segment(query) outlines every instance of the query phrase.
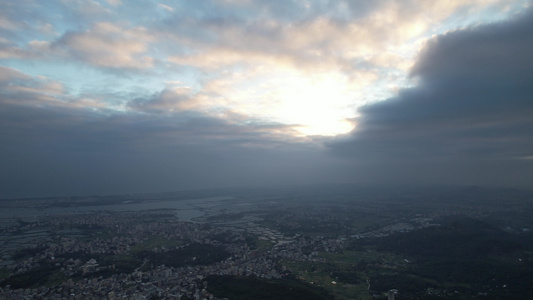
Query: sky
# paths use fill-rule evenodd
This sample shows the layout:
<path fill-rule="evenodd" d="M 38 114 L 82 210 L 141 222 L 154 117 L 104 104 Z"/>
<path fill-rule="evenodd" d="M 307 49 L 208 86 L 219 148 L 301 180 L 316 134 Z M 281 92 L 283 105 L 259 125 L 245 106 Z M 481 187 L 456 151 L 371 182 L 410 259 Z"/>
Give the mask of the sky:
<path fill-rule="evenodd" d="M 373 1 L 237 0 L 162 1 L 130 0 L 22 0 L 0 2 L 0 198 L 150 192 L 205 188 L 336 183 L 384 185 L 450 184 L 530 187 L 533 174 L 533 2 L 522 0 L 377 0 Z"/>

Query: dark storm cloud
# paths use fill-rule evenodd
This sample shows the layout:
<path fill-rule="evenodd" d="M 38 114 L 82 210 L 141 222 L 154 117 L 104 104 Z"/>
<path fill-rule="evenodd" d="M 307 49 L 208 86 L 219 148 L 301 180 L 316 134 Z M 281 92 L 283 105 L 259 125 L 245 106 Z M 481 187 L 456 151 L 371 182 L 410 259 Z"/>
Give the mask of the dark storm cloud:
<path fill-rule="evenodd" d="M 356 80 L 391 75 L 377 68 L 397 69 L 403 59 L 388 49 L 422 37 L 426 32 L 411 33 L 412 29 L 436 26 L 453 14 L 440 12 L 471 4 L 418 1 L 287 1 L 182 1 L 163 6 L 147 0 L 129 2 L 65 1 L 51 2 L 28 1 L 21 4 L 0 3 L 0 59 L 12 68 L 0 65 L 0 197 L 139 192 L 223 186 L 368 181 L 376 183 L 423 180 L 432 182 L 457 180 L 468 183 L 498 183 L 504 176 L 509 183 L 523 183 L 533 176 L 532 168 L 532 39 L 531 13 L 511 22 L 467 29 L 435 38 L 427 45 L 411 74 L 420 81 L 415 88 L 403 90 L 397 97 L 361 109 L 357 130 L 343 141 L 329 142 L 329 147 L 336 155 L 325 155 L 321 144 L 329 137 L 300 137 L 296 126 L 271 122 L 270 104 L 282 100 L 266 96 L 289 87 L 268 83 L 271 75 L 283 81 L 286 68 L 305 75 L 337 73 L 339 68 Z M 237 91 L 244 91 L 244 95 L 258 95 L 257 102 L 264 112 L 244 114 L 251 102 Z M 83 68 L 96 70 L 85 78 Z M 254 89 L 265 79 L 267 88 Z M 367 60 L 368 53 L 376 53 L 375 59 Z M 485 4 L 476 2 L 473 6 L 481 9 Z"/>
<path fill-rule="evenodd" d="M 329 144 L 334 152 L 350 157 L 376 172 L 386 173 L 391 176 L 403 174 L 404 178 L 419 178 L 431 174 L 432 179 L 462 181 L 466 172 L 471 177 L 486 177 L 487 172 L 493 174 L 492 184 L 500 179 L 508 183 L 514 180 L 525 185 L 527 176 L 533 174 L 533 75 L 533 9 L 511 21 L 455 31 L 434 38 L 428 41 L 410 75 L 418 80 L 415 87 L 400 91 L 397 97 L 364 107 L 360 111 L 357 128 L 346 139 Z"/>
<path fill-rule="evenodd" d="M 239 186 L 312 182 L 322 175 L 319 171 L 324 164 L 319 159 L 320 154 L 311 147 L 281 138 L 273 133 L 277 129 L 286 131 L 285 125 L 256 123 L 243 126 L 227 119 L 209 116 L 193 111 L 159 112 L 155 113 L 131 110 L 120 113 L 113 111 L 93 109 L 78 104 L 72 99 L 62 99 L 53 93 L 44 98 L 41 90 L 28 87 L 43 85 L 40 81 L 7 67 L 2 74 L 8 74 L 0 83 L 4 87 L 0 99 L 0 176 L 0 198 L 30 196 L 82 194 L 120 193 L 228 186 Z M 156 94 L 150 101 L 159 100 Z"/>

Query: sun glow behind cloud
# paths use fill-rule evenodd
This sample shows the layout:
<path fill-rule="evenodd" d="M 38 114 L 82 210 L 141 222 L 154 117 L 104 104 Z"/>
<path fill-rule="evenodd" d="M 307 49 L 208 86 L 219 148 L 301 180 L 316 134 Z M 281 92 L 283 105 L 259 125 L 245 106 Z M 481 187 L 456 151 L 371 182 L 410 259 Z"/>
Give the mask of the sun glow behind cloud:
<path fill-rule="evenodd" d="M 292 71 L 292 75 L 282 74 L 280 84 L 269 92 L 266 101 L 273 101 L 270 111 L 264 112 L 253 112 L 265 114 L 270 118 L 283 123 L 296 125 L 299 132 L 304 135 L 334 135 L 348 132 L 353 129 L 353 124 L 347 120 L 353 116 L 354 110 L 352 106 L 356 98 L 357 92 L 350 84 L 345 77 L 338 73 L 327 73 L 310 75 Z"/>
<path fill-rule="evenodd" d="M 197 48 L 190 54 L 172 56 L 169 60 L 181 66 L 193 66 L 202 70 L 210 75 L 199 94 L 216 95 L 210 99 L 206 95 L 196 106 L 204 111 L 217 111 L 224 109 L 234 111 L 240 115 L 268 122 L 273 121 L 292 126 L 295 130 L 288 134 L 333 136 L 351 131 L 355 126 L 353 121 L 357 114 L 357 109 L 363 105 L 395 96 L 398 90 L 411 84 L 407 74 L 424 42 L 434 34 L 455 28 L 460 24 L 467 25 L 471 22 L 470 18 L 452 16 L 458 9 L 465 8 L 483 20 L 484 1 L 473 1 L 467 5 L 460 1 L 446 3 L 437 1 L 433 4 L 424 3 L 423 9 L 409 8 L 389 1 L 372 13 L 356 21 L 338 22 L 333 18 L 322 16 L 308 20 L 285 25 L 274 19 L 263 22 L 249 21 L 245 27 L 237 27 L 230 22 L 220 24 L 220 28 L 209 25 L 209 32 L 218 36 L 218 43 L 194 41 Z M 504 5 L 508 0 L 490 2 Z M 505 14 L 505 9 L 500 9 L 501 14 Z"/>
<path fill-rule="evenodd" d="M 531 40 L 532 0 L 380 0 L 376 1 L 226 0 L 178 1 L 112 0 L 0 1 L 0 158 L 2 187 L 13 195 L 67 193 L 64 188 L 71 185 L 74 193 L 132 192 L 132 186 L 144 190 L 174 190 L 178 187 L 203 187 L 355 181 L 382 183 L 417 182 L 519 183 L 529 187 L 532 172 L 531 93 Z"/>
<path fill-rule="evenodd" d="M 167 108 L 169 113 L 181 110 L 194 111 L 218 117 L 223 110 L 227 119 L 239 116 L 235 123 L 249 124 L 256 120 L 291 126 L 286 135 L 319 135 L 332 136 L 349 132 L 355 126 L 353 121 L 360 106 L 393 96 L 400 88 L 408 86 L 407 74 L 424 42 L 433 35 L 469 25 L 503 18 L 520 9 L 529 2 L 520 0 L 424 1 L 377 1 L 367 5 L 341 1 L 334 3 L 288 1 L 284 3 L 255 1 L 185 2 L 170 6 L 162 3 L 138 7 L 115 0 L 107 2 L 79 1 L 79 7 L 52 1 L 48 8 L 35 2 L 27 6 L 43 12 L 35 22 L 35 31 L 24 22 L 0 13 L 0 29 L 9 33 L 21 27 L 18 44 L 10 44 L 9 39 L 0 40 L 0 57 L 6 65 L 20 70 L 34 77 L 42 74 L 43 67 L 32 67 L 37 60 L 47 67 L 46 76 L 63 84 L 66 91 L 72 91 L 66 98 L 101 99 L 98 109 L 108 101 L 108 108 L 125 114 L 144 107 L 144 113 L 160 113 Z M 66 18 L 59 21 L 47 15 L 46 10 L 68 12 L 75 20 Z M 185 82 L 187 93 L 169 88 L 163 82 L 176 81 Z M 57 31 L 54 35 L 45 35 L 39 29 L 43 23 Z M 67 68 L 90 76 L 73 76 L 64 72 Z M 24 47 L 24 36 L 32 36 Z M 22 34 L 22 28 L 33 32 Z M 140 106 L 138 98 L 146 99 Z"/>
<path fill-rule="evenodd" d="M 332 136 L 349 132 L 354 128 L 353 119 L 355 112 L 354 103 L 358 106 L 365 104 L 361 93 L 376 77 L 370 74 L 367 79 L 359 78 L 361 82 L 355 82 L 347 76 L 341 72 L 327 71 L 315 74 L 309 74 L 292 67 L 269 66 L 253 72 L 237 72 L 211 81 L 196 96 L 191 107 L 200 110 L 217 115 L 222 110 L 229 110 L 248 117 L 265 122 L 274 122 L 290 126 L 295 130 L 290 132 L 299 136 L 316 135 Z M 254 74 L 254 76 L 245 76 L 245 74 Z"/>

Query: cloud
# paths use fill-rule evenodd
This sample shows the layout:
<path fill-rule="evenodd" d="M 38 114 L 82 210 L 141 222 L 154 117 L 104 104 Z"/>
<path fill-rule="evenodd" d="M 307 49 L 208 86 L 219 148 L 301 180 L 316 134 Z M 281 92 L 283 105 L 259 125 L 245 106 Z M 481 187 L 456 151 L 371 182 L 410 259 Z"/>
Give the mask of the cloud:
<path fill-rule="evenodd" d="M 314 162 L 317 156 L 316 147 L 298 139 L 288 138 L 286 131 L 293 130 L 287 125 L 249 120 L 230 111 L 222 111 L 217 115 L 187 110 L 168 110 L 173 98 L 184 94 L 171 83 L 167 89 L 147 99 L 138 106 L 124 110 L 110 110 L 84 99 L 70 95 L 55 82 L 43 77 L 33 77 L 13 68 L 1 67 L 0 72 L 0 145 L 0 158 L 0 180 L 4 183 L 0 189 L 0 197 L 13 197 L 43 195 L 54 195 L 169 190 L 199 187 L 242 186 L 253 184 L 273 184 L 303 182 L 310 179 L 316 180 L 322 176 Z M 298 176 L 301 169 L 314 169 L 318 171 Z"/>
<path fill-rule="evenodd" d="M 0 28 L 4 30 L 11 30 L 18 29 L 16 28 L 20 25 L 15 22 L 8 17 L 4 15 L 0 15 Z"/>
<path fill-rule="evenodd" d="M 132 2 L 76 0 L 47 2 L 23 1 L 16 5 L 0 3 L 0 58 L 6 66 L 0 67 L 0 177 L 0 196 L 124 192 L 233 185 L 365 180 L 379 182 L 401 180 L 492 182 L 526 182 L 513 171 L 533 176 L 526 162 L 531 163 L 531 64 L 531 24 L 524 18 L 506 23 L 468 28 L 439 36 L 424 44 L 426 37 L 455 27 L 484 22 L 482 9 L 500 17 L 506 4 L 516 8 L 518 2 L 509 0 L 449 1 L 283 1 L 185 1 L 170 8 L 150 1 L 138 0 Z M 336 133 L 356 123 L 358 127 L 341 141 L 315 136 L 302 137 L 303 129 L 316 125 L 320 129 L 337 126 L 331 132 Z M 357 107 L 391 94 L 382 88 L 400 86 L 409 68 L 415 88 L 401 89 L 396 97 L 359 109 L 359 116 L 354 118 Z M 414 55 L 418 48 L 424 48 L 416 61 Z M 324 141 L 331 152 L 324 154 Z"/>
<path fill-rule="evenodd" d="M 29 105 L 33 105 L 37 106 L 42 105 L 55 105 L 60 102 L 63 94 L 64 88 L 60 83 L 41 76 L 34 78 L 15 69 L 7 67 L 0 66 L 0 85 L 1 89 L 0 94 L 1 95 L 0 104 Z"/>
<path fill-rule="evenodd" d="M 112 6 L 118 6 L 122 5 L 122 1 L 120 0 L 107 0 L 108 4 Z"/>
<path fill-rule="evenodd" d="M 17 80 L 30 78 L 31 77 L 15 69 L 3 66 L 0 66 L 0 84 L 5 85 L 10 81 L 13 80 Z"/>
<path fill-rule="evenodd" d="M 129 107 L 135 110 L 154 113 L 173 113 L 176 111 L 180 111 L 185 110 L 194 105 L 190 102 L 194 102 L 192 90 L 188 87 L 184 86 L 172 86 L 154 95 L 150 99 L 138 98 L 133 100 L 128 103 Z"/>
<path fill-rule="evenodd" d="M 347 113 L 347 106 L 355 107 L 378 100 L 406 82 L 405 74 L 413 66 L 415 53 L 425 39 L 435 30 L 437 25 L 447 20 L 454 13 L 461 16 L 487 5 L 487 1 L 452 1 L 444 3 L 416 1 L 376 1 L 368 5 L 349 2 L 330 3 L 297 1 L 269 2 L 248 1 L 239 3 L 229 2 L 210 5 L 222 11 L 212 16 L 210 10 L 186 16 L 178 13 L 165 20 L 173 30 L 167 34 L 181 46 L 169 52 L 168 60 L 181 68 L 193 67 L 210 76 L 202 82 L 205 94 L 213 94 L 212 100 L 204 103 L 223 105 L 230 109 L 249 113 L 256 118 L 260 113 L 266 118 L 274 118 L 278 121 L 301 125 L 303 134 L 336 134 L 345 132 L 352 127 L 346 120 L 354 117 L 354 109 Z M 338 83 L 335 87 L 317 87 L 316 78 L 335 77 Z M 336 119 L 326 118 L 319 120 L 315 111 L 326 111 L 328 106 Z M 490 5 L 496 5 L 507 1 L 491 1 Z M 196 6 L 192 5 L 189 10 L 194 12 Z M 345 91 L 342 95 L 334 91 Z M 324 99 L 316 99 L 318 94 Z M 380 94 L 375 93 L 379 86 Z M 469 23 L 463 20 L 457 23 Z"/>
<path fill-rule="evenodd" d="M 247 126 L 231 123 L 226 120 L 189 112 L 164 115 L 140 114 L 108 114 L 78 109 L 60 110 L 55 107 L 38 108 L 9 105 L 0 110 L 0 142 L 4 145 L 0 151 L 1 156 L 11 158 L 2 162 L 0 178 L 5 185 L 0 190 L 0 197 L 45 195 L 122 193 L 213 187 L 301 183 L 320 176 L 319 166 L 315 166 L 316 152 L 297 145 L 294 141 L 283 141 L 272 134 L 274 124 Z M 310 172 L 300 174 L 305 168 Z"/>
<path fill-rule="evenodd" d="M 361 164 L 373 167 L 373 172 L 395 174 L 396 178 L 404 178 L 433 180 L 439 178 L 449 182 L 465 180 L 468 173 L 475 180 L 495 183 L 526 182 L 525 178 L 533 173 L 533 167 L 525 158 L 530 157 L 533 150 L 533 101 L 533 64 L 530 58 L 533 48 L 533 9 L 509 21 L 457 30 L 436 37 L 428 41 L 411 72 L 411 76 L 419 82 L 415 87 L 401 90 L 398 96 L 360 109 L 356 129 L 348 136 L 329 145 L 334 153 L 350 157 Z"/>
<path fill-rule="evenodd" d="M 113 111 L 117 107 L 113 107 L 108 99 L 110 95 L 103 95 L 96 93 L 90 95 L 84 94 L 75 96 L 68 93 L 68 89 L 60 82 L 41 75 L 35 76 L 31 76 L 13 68 L 0 66 L 0 103 L 6 111 L 11 106 L 16 107 L 21 110 L 34 108 L 37 109 L 49 109 L 59 111 L 64 110 L 68 112 L 77 110 L 84 111 L 104 113 Z M 36 120 L 40 118 L 37 115 Z"/>
<path fill-rule="evenodd" d="M 170 6 L 162 4 L 158 4 L 158 7 L 160 7 L 169 12 L 173 12 L 174 10 L 174 8 Z"/>
<path fill-rule="evenodd" d="M 126 28 L 107 22 L 94 24 L 91 29 L 81 32 L 69 32 L 65 34 L 57 41 L 53 45 L 54 48 L 59 48 L 75 58 L 95 66 L 114 69 L 118 68 L 139 69 L 151 68 L 153 65 L 153 58 L 147 55 L 148 45 L 152 38 L 145 28 L 140 27 Z"/>
<path fill-rule="evenodd" d="M 433 2 L 421 1 L 405 1 L 400 4 L 396 1 L 374 1 L 370 4 L 364 4 L 348 2 L 329 3 L 297 1 L 271 1 L 267 3 L 256 1 L 248 1 L 239 5 L 233 2 L 226 3 L 234 10 L 228 12 L 224 5 L 220 6 L 221 11 L 217 17 L 205 16 L 194 18 L 177 15 L 166 21 L 175 29 L 185 26 L 196 29 L 190 34 L 183 34 L 185 30 L 177 30 L 179 39 L 194 46 L 195 51 L 179 54 L 172 57 L 171 61 L 210 69 L 227 65 L 246 63 L 256 64 L 260 61 L 276 61 L 282 64 L 292 63 L 300 68 L 311 68 L 322 65 L 335 68 L 352 65 L 354 59 L 372 60 L 374 56 L 398 56 L 397 48 L 412 39 L 423 38 L 431 26 L 449 18 L 451 14 L 461 9 L 467 11 L 487 5 L 485 0 L 467 2 L 461 1 Z M 388 68 L 402 67 L 403 61 L 388 59 Z M 493 4 L 506 1 L 491 1 Z M 244 17 L 245 13 L 254 17 Z M 214 3 L 210 6 L 219 8 Z M 194 11 L 193 7 L 188 8 Z"/>
<path fill-rule="evenodd" d="M 91 24 L 95 22 L 100 22 L 109 18 L 112 14 L 112 10 L 109 9 L 103 6 L 100 2 L 92 0 L 73 0 L 68 2 L 62 1 L 53 4 L 58 4 L 57 10 L 58 9 L 62 10 L 64 14 L 63 17 L 71 24 L 77 24 L 82 25 Z M 106 1 L 112 6 L 119 4 L 120 1 L 116 0 Z"/>

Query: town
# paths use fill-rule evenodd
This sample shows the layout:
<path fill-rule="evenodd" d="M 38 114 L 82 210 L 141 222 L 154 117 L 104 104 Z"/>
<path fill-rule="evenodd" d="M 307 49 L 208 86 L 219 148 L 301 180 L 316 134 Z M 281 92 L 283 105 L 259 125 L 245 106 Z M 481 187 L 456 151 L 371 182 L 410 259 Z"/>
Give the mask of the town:
<path fill-rule="evenodd" d="M 397 238 L 412 238 L 408 234 L 434 235 L 446 229 L 472 225 L 470 220 L 493 218 L 495 210 L 493 205 L 480 206 L 475 203 L 456 205 L 452 203 L 433 204 L 430 209 L 416 202 L 365 201 L 341 200 L 325 203 L 310 196 L 304 202 L 300 200 L 275 202 L 241 197 L 232 200 L 221 198 L 192 202 L 201 207 L 202 215 L 191 220 L 180 220 L 179 210 L 161 209 L 130 211 L 106 210 L 103 204 L 100 210 L 4 219 L 0 240 L 0 299 L 221 299 L 230 298 L 212 282 L 229 279 L 250 278 L 282 286 L 288 282 L 317 295 L 314 299 L 386 299 L 388 291 L 397 289 L 399 295 L 411 293 L 421 298 L 432 295 L 443 297 L 490 294 L 497 286 L 480 286 L 474 291 L 459 290 L 460 282 L 453 292 L 432 283 L 431 275 L 421 275 L 425 258 L 390 246 L 398 244 Z M 528 219 L 514 216 L 499 225 L 503 232 L 519 239 L 529 238 Z M 502 257 L 513 257 L 517 268 L 526 268 L 531 262 L 527 248 L 519 247 L 508 253 L 504 251 Z M 475 224 L 466 231 L 484 229 Z M 447 226 L 447 218 L 460 225 Z M 406 283 L 400 278 L 417 278 Z M 452 229 L 458 238 L 463 232 Z M 516 205 L 531 205 L 517 200 Z M 149 205 L 150 201 L 142 198 L 141 202 Z M 509 211 L 516 211 L 516 207 L 508 207 Z M 504 216 L 504 209 L 497 212 Z"/>
<path fill-rule="evenodd" d="M 309 238 L 299 237 L 285 237 L 281 234 L 265 228 L 255 227 L 245 230 L 234 224 L 225 228 L 218 228 L 199 223 L 183 222 L 172 220 L 172 216 L 155 213 L 111 213 L 101 212 L 92 214 L 60 217 L 48 217 L 42 221 L 15 226 L 5 229 L 3 233 L 28 232 L 46 228 L 51 234 L 32 244 L 27 244 L 25 250 L 33 255 L 28 255 L 16 261 L 10 260 L 5 253 L 2 259 L 12 278 L 29 273 L 46 267 L 52 270 L 55 275 L 60 274 L 57 280 L 65 279 L 57 285 L 28 288 L 10 285 L 5 286 L 2 291 L 2 297 L 9 298 L 85 299 L 90 296 L 111 299 L 125 298 L 134 299 L 165 295 L 167 299 L 179 299 L 183 296 L 193 299 L 218 299 L 208 292 L 206 282 L 201 279 L 211 275 L 226 275 L 255 276 L 263 278 L 282 278 L 285 270 L 273 261 L 281 257 L 297 260 L 317 261 L 318 251 L 338 251 L 342 245 L 339 240 L 320 237 Z M 185 248 L 192 244 L 211 247 L 225 253 L 226 258 L 207 265 L 196 265 L 193 261 L 200 258 L 192 257 L 192 265 L 175 267 L 162 264 L 156 266 L 147 259 L 142 260 L 131 255 L 154 241 L 155 236 L 160 241 L 147 251 L 159 254 Z M 267 251 L 261 251 L 246 243 L 251 237 L 274 245 Z M 119 272 L 116 262 L 125 257 L 131 258 L 128 262 L 135 269 L 128 273 Z M 117 257 L 106 264 L 95 257 Z M 312 247 L 314 251 L 308 255 L 301 253 L 303 247 Z M 52 233 L 56 230 L 65 232 L 64 228 L 68 228 L 73 234 L 62 234 Z M 91 233 L 89 237 L 79 234 L 80 228 Z M 102 276 L 103 272 L 111 276 Z M 72 278 L 78 279 L 75 283 Z"/>

